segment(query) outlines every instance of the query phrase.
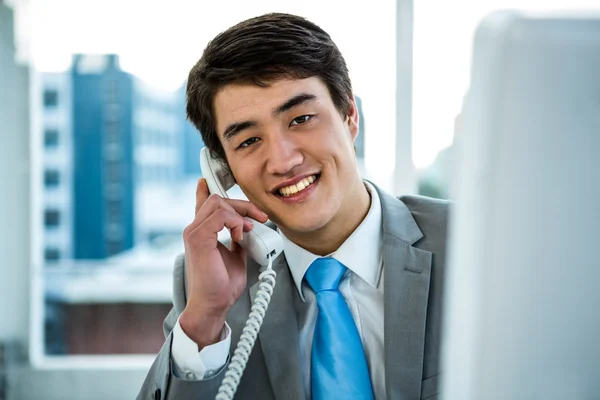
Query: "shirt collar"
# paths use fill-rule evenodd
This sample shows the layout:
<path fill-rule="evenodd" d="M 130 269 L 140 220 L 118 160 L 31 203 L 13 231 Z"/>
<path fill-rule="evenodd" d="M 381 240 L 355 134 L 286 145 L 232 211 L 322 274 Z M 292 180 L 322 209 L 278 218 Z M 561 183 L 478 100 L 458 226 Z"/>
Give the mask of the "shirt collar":
<path fill-rule="evenodd" d="M 380 279 L 382 267 L 382 234 L 382 211 L 379 196 L 376 189 L 368 182 L 363 181 L 371 197 L 371 204 L 367 215 L 356 229 L 336 251 L 328 256 L 338 260 L 354 273 L 373 287 L 377 287 Z M 304 301 L 302 286 L 303 277 L 313 261 L 320 257 L 302 248 L 287 238 L 280 230 L 284 245 L 284 251 L 286 259 L 300 297 Z"/>

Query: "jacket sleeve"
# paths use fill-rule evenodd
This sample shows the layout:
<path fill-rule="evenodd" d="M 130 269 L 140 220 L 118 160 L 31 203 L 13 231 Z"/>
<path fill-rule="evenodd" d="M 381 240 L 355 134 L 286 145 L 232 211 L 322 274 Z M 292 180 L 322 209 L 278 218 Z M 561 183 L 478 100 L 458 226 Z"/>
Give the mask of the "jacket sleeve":
<path fill-rule="evenodd" d="M 225 372 L 227 364 L 211 378 L 198 381 L 183 380 L 176 377 L 174 373 L 171 351 L 172 337 L 172 331 L 179 316 L 185 307 L 186 299 L 185 260 L 184 254 L 176 257 L 173 276 L 173 307 L 163 322 L 163 328 L 166 340 L 151 367 L 136 398 L 138 400 L 167 400 L 175 399 L 179 400 L 214 399 Z"/>

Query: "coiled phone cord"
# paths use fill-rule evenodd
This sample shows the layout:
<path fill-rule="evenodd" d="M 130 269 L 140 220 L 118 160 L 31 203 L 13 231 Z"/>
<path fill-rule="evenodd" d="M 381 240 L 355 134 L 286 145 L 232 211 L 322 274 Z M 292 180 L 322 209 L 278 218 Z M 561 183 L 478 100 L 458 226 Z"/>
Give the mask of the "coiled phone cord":
<path fill-rule="evenodd" d="M 247 321 L 244 327 L 233 356 L 217 393 L 216 400 L 233 400 L 236 391 L 250 355 L 269 305 L 276 281 L 276 273 L 272 268 L 272 260 L 269 256 L 267 268 L 259 276 L 260 284 L 256 295 Z"/>

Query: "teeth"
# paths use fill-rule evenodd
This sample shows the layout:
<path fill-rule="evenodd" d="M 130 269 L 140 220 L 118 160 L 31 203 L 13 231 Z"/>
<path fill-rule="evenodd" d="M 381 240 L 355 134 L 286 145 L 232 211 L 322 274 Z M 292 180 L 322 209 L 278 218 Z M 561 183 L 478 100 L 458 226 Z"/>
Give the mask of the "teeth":
<path fill-rule="evenodd" d="M 280 194 L 287 197 L 288 196 L 295 194 L 303 190 L 315 181 L 316 177 L 314 176 L 310 176 L 306 178 L 294 185 L 290 185 L 290 186 L 279 189 Z"/>

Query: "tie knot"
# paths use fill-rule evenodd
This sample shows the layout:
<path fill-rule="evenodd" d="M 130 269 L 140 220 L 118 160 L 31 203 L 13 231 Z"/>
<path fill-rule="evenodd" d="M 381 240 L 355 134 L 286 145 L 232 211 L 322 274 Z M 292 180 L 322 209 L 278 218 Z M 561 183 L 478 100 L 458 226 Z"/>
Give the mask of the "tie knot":
<path fill-rule="evenodd" d="M 341 278 L 347 269 L 344 265 L 334 258 L 318 258 L 310 265 L 305 275 L 305 279 L 314 292 L 317 293 L 324 290 L 337 290 Z"/>

